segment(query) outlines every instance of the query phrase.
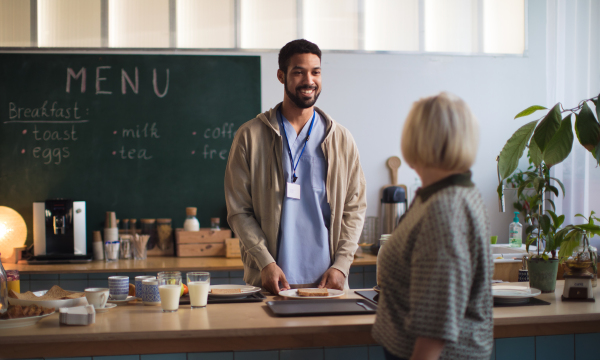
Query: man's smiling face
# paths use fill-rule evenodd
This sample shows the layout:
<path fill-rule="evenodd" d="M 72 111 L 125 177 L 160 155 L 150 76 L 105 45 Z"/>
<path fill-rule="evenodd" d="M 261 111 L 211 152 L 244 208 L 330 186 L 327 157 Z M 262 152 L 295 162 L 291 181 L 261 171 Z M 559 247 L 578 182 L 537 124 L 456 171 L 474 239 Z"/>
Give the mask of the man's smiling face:
<path fill-rule="evenodd" d="M 321 92 L 321 61 L 317 55 L 310 53 L 304 54 L 296 54 L 290 58 L 289 64 L 287 68 L 287 72 L 284 77 L 285 94 L 296 106 L 303 109 L 312 107 L 316 102 Z"/>

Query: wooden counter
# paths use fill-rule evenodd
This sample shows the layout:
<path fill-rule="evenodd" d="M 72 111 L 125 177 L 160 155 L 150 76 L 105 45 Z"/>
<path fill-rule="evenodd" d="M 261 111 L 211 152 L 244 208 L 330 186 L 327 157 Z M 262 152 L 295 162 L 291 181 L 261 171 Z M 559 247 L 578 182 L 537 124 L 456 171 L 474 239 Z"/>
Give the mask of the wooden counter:
<path fill-rule="evenodd" d="M 243 270 L 243 265 L 241 259 L 237 258 L 211 257 L 149 257 L 145 260 L 120 260 L 111 262 L 99 261 L 94 261 L 83 264 L 65 264 L 43 265 L 11 264 L 3 264 L 6 270 L 19 270 L 19 272 L 24 274 L 71 273 L 103 273 L 126 272 L 147 272 L 170 271 L 196 271 L 200 270 L 211 271 L 230 271 Z M 356 257 L 353 262 L 352 266 L 357 266 L 376 265 L 376 256 L 369 254 L 363 254 L 362 257 Z"/>
<path fill-rule="evenodd" d="M 305 317 L 283 318 L 273 316 L 264 302 L 237 304 L 209 304 L 207 308 L 191 310 L 189 305 L 183 306 L 175 313 L 162 313 L 160 307 L 149 307 L 141 305 L 120 306 L 105 313 L 96 313 L 96 323 L 90 326 L 60 326 L 57 313 L 45 318 L 35 326 L 22 328 L 0 330 L 0 358 L 17 358 L 83 356 L 223 351 L 254 350 L 375 344 L 369 333 L 376 315 Z M 494 308 L 494 334 L 495 338 L 599 332 L 600 326 L 600 287 L 594 289 L 597 303 L 578 303 L 557 301 L 562 293 L 563 281 L 558 281 L 556 293 L 540 295 L 540 299 L 552 302 L 547 306 L 529 306 L 505 308 Z M 351 289 L 346 297 L 355 298 L 356 294 Z M 282 300 L 279 296 L 267 300 Z"/>

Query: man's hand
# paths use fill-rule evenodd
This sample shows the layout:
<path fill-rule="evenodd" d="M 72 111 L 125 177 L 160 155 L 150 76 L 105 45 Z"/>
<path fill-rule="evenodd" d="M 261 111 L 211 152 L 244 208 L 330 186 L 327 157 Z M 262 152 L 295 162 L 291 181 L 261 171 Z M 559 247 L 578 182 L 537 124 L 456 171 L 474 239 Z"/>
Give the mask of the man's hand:
<path fill-rule="evenodd" d="M 329 268 L 323 275 L 320 283 L 317 288 L 324 288 L 333 289 L 344 290 L 345 279 L 345 275 L 339 270 L 334 268 Z"/>
<path fill-rule="evenodd" d="M 262 269 L 261 274 L 262 287 L 274 295 L 278 295 L 279 291 L 291 289 L 287 281 L 284 273 L 278 265 L 274 262 L 269 264 Z M 281 282 L 282 288 L 278 287 Z"/>

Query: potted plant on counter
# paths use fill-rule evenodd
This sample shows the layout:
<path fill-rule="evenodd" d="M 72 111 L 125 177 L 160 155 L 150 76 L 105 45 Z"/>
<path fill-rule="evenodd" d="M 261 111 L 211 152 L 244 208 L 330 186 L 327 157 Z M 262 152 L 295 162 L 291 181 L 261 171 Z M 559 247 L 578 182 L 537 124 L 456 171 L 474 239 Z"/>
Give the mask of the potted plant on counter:
<path fill-rule="evenodd" d="M 500 181 L 497 191 L 502 202 L 504 180 L 510 177 L 515 171 L 526 147 L 528 148 L 531 161 L 536 169 L 523 172 L 524 177 L 518 188 L 519 198 L 527 187 L 534 189 L 535 193 L 530 202 L 537 204 L 537 211 L 531 215 L 535 221 L 525 229 L 527 250 L 531 244 L 536 243 L 538 253 L 528 258 L 530 285 L 546 292 L 554 291 L 559 260 L 555 254 L 565 237 L 556 237 L 565 215 L 558 216 L 551 210 L 543 211 L 546 203 L 554 209 L 554 203 L 545 195 L 550 192 L 557 196 L 560 194 L 555 184 L 560 186 L 564 197 L 564 187 L 558 179 L 550 176 L 550 169 L 565 160 L 571 152 L 574 138 L 572 116 L 576 115 L 575 130 L 579 143 L 592 153 L 596 161 L 600 162 L 600 125 L 587 102 L 592 102 L 596 108 L 596 115 L 600 111 L 597 97 L 581 101 L 577 107 L 565 110 L 559 102 L 541 118 L 530 122 L 522 126 L 509 138 L 498 157 L 498 173 Z M 546 108 L 541 106 L 532 106 L 515 115 L 515 119 L 530 115 Z M 535 279 L 547 279 L 548 286 L 545 281 L 539 282 Z"/>
<path fill-rule="evenodd" d="M 589 237 L 596 235 L 600 235 L 600 226 L 596 225 L 594 221 L 600 221 L 600 218 L 596 217 L 594 211 L 591 211 L 589 218 L 587 218 L 581 214 L 577 214 L 576 217 L 581 217 L 587 221 L 587 224 L 575 225 L 569 225 L 556 233 L 556 237 L 562 245 L 559 252 L 559 258 L 566 261 L 566 267 L 571 271 L 580 271 L 592 267 L 593 285 L 597 283 L 597 254 L 595 250 L 589 243 Z"/>

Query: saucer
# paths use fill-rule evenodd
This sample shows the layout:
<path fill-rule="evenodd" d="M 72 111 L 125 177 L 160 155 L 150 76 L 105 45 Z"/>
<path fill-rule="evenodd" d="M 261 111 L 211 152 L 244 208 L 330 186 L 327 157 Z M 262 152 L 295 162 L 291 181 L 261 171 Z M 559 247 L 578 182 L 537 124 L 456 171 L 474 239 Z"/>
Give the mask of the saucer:
<path fill-rule="evenodd" d="M 129 302 L 137 300 L 138 299 L 134 296 L 128 296 L 126 299 L 122 300 L 116 300 L 110 299 L 106 302 L 109 303 L 115 304 L 117 305 L 121 305 L 129 303 Z"/>
<path fill-rule="evenodd" d="M 112 303 L 107 303 L 104 308 L 95 308 L 95 311 L 98 313 L 100 313 L 109 312 L 107 311 L 117 306 L 116 304 Z"/>

